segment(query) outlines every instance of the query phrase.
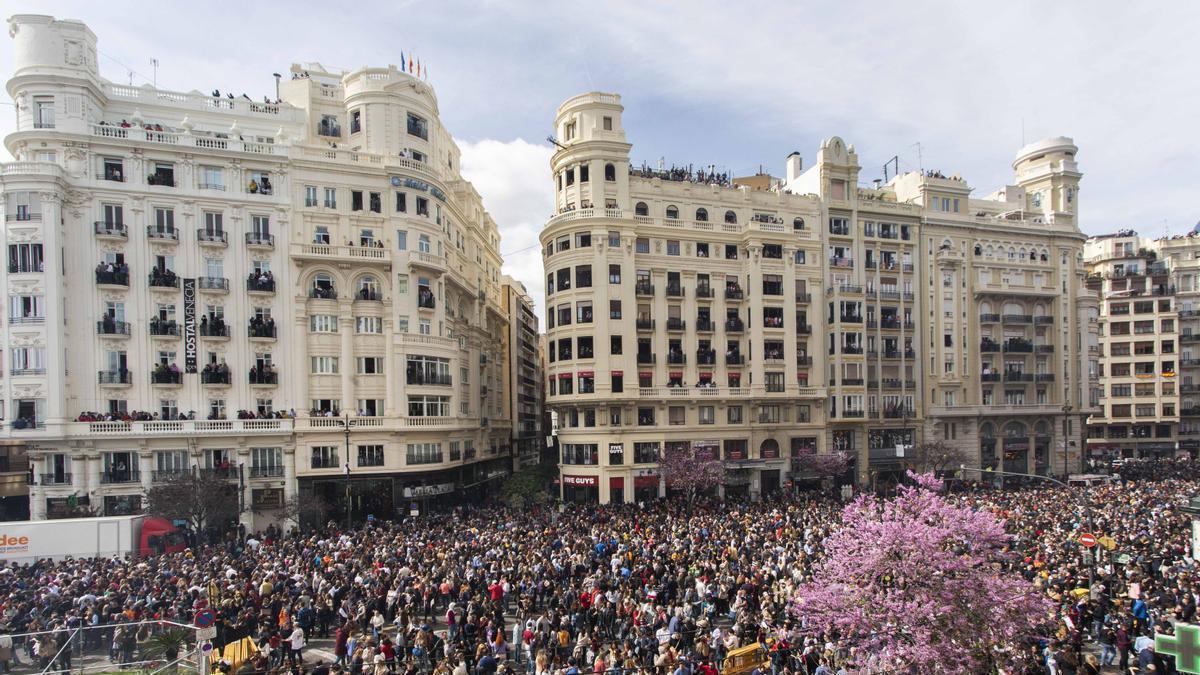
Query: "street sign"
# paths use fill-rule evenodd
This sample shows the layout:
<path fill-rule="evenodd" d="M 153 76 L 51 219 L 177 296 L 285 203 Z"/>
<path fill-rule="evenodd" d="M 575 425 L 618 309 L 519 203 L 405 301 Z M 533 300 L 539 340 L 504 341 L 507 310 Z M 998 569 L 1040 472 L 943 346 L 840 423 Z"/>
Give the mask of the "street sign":
<path fill-rule="evenodd" d="M 213 646 L 211 642 L 205 641 L 200 645 L 200 649 L 206 656 L 213 650 Z"/>
<path fill-rule="evenodd" d="M 1200 674 L 1200 627 L 1193 625 L 1181 623 L 1175 623 L 1175 635 L 1155 634 L 1154 652 L 1158 654 L 1170 655 L 1175 657 L 1175 666 L 1178 671 L 1184 673 Z"/>
<path fill-rule="evenodd" d="M 1115 561 L 1117 564 L 1126 565 L 1131 562 L 1132 558 L 1129 553 L 1121 553 L 1115 557 Z"/>
<path fill-rule="evenodd" d="M 198 640 L 210 640 L 215 638 L 217 634 L 216 627 L 214 626 L 210 626 L 205 628 L 198 628 L 196 632 L 196 636 Z"/>
<path fill-rule="evenodd" d="M 1078 543 L 1087 548 L 1092 548 L 1096 546 L 1098 542 L 1097 537 L 1091 533 L 1083 533 L 1078 538 Z"/>
<path fill-rule="evenodd" d="M 198 628 L 206 628 L 212 626 L 215 621 L 215 614 L 210 610 L 206 610 L 196 613 L 195 624 Z"/>
<path fill-rule="evenodd" d="M 1109 536 L 1105 535 L 1098 538 L 1098 542 L 1101 546 L 1110 551 L 1115 549 L 1117 544 L 1116 540 Z"/>

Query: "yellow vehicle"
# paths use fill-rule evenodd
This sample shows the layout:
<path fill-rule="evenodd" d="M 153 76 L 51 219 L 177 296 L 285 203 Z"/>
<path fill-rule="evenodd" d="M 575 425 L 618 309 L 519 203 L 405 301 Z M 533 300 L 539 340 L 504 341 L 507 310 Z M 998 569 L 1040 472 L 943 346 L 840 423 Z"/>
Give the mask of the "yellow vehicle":
<path fill-rule="evenodd" d="M 766 646 L 758 642 L 730 651 L 722 664 L 722 675 L 739 675 L 752 672 L 756 667 L 765 670 L 769 670 L 770 660 Z"/>

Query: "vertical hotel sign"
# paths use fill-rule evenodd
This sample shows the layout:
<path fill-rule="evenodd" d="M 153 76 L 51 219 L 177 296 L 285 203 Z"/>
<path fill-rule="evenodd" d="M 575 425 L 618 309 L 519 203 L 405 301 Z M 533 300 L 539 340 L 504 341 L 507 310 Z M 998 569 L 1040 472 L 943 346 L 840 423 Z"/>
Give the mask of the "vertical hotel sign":
<path fill-rule="evenodd" d="M 183 278 L 184 330 L 185 372 L 193 374 L 197 372 L 197 337 L 196 314 L 196 278 Z"/>

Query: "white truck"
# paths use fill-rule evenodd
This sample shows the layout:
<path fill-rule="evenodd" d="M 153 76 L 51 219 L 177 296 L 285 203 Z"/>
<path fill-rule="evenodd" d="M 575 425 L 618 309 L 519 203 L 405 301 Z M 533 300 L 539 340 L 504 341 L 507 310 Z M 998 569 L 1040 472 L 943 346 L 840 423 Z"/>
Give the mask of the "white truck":
<path fill-rule="evenodd" d="M 10 522 L 0 522 L 0 560 L 11 562 L 26 563 L 42 559 L 132 557 L 140 557 L 182 550 L 185 545 L 179 529 L 168 521 L 143 515 L 100 517 Z"/>

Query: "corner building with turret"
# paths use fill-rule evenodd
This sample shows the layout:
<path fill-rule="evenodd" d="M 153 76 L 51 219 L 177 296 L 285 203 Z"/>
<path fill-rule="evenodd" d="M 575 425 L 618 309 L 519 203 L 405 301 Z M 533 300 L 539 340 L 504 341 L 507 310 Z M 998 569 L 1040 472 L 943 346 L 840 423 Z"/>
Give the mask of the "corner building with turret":
<path fill-rule="evenodd" d="M 139 513 L 147 489 L 181 475 L 208 474 L 226 482 L 250 530 L 278 521 L 296 496 L 328 506 L 332 518 L 387 517 L 482 495 L 511 469 L 510 327 L 496 226 L 472 185 L 461 177 L 458 147 L 440 122 L 437 95 L 426 80 L 395 66 L 334 72 L 317 64 L 294 65 L 279 84 L 278 100 L 120 84 L 100 77 L 96 37 L 83 23 L 32 14 L 9 18 L 15 68 L 6 86 L 16 105 L 17 130 L 4 140 L 15 161 L 0 166 L 0 198 L 9 263 L 0 273 L 8 307 L 0 334 L 3 441 L 25 443 L 31 462 L 31 516 Z"/>
<path fill-rule="evenodd" d="M 875 187 L 861 187 L 856 151 L 837 136 L 824 141 L 807 170 L 799 152 L 787 156 L 785 176 L 730 177 L 712 171 L 632 165 L 618 94 L 595 92 L 573 97 L 559 107 L 553 128 L 557 149 L 550 161 L 557 208 L 541 233 L 546 281 L 546 401 L 557 414 L 561 491 L 570 502 L 641 502 L 669 494 L 659 464 L 666 450 L 681 449 L 723 462 L 725 472 L 716 492 L 727 498 L 753 498 L 815 484 L 796 458 L 806 453 L 846 452 L 851 466 L 838 481 L 883 490 L 911 466 L 914 444 L 941 439 L 960 450 L 966 465 L 998 472 L 1060 475 L 1080 470 L 1083 420 L 1091 411 L 1087 347 L 1097 300 L 1084 286 L 1083 241 L 1076 219 L 1080 176 L 1071 139 L 1057 137 L 1023 147 L 1013 164 L 1014 182 L 978 199 L 965 179 L 932 171 L 907 172 Z"/>

